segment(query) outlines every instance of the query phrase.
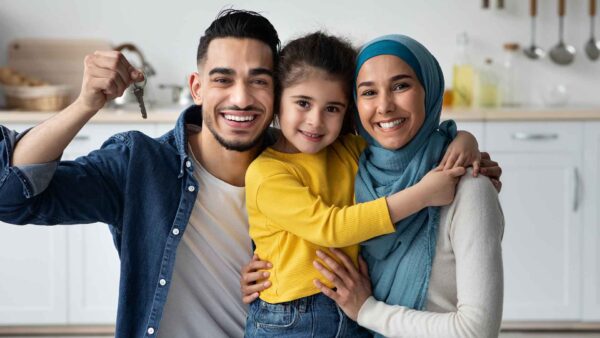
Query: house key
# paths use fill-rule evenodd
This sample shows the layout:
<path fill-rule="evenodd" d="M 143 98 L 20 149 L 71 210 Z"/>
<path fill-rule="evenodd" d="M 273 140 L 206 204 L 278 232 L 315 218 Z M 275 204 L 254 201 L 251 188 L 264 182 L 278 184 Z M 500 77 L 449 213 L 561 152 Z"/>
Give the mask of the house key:
<path fill-rule="evenodd" d="M 133 92 L 139 104 L 142 116 L 145 120 L 147 118 L 147 114 L 145 105 L 143 100 L 144 88 L 146 84 L 146 78 L 144 75 L 144 80 L 139 84 L 136 82 L 132 83 L 134 87 Z"/>

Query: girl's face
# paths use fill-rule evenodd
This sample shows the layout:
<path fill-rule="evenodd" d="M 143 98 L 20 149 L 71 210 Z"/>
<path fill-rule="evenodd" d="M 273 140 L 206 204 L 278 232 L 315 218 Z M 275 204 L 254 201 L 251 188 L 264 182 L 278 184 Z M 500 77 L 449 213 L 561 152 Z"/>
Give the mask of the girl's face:
<path fill-rule="evenodd" d="M 306 78 L 289 87 L 282 89 L 279 122 L 285 140 L 282 151 L 293 153 L 299 152 L 313 154 L 318 152 L 334 142 L 339 136 L 348 104 L 348 98 L 342 82 L 331 78 L 323 71 L 314 69 L 309 72 Z"/>
<path fill-rule="evenodd" d="M 379 55 L 368 60 L 363 64 L 359 72 L 356 83 L 357 106 L 361 122 L 365 130 L 383 147 L 389 149 L 398 149 L 406 145 L 417 133 L 423 124 L 425 116 L 425 92 L 412 68 L 400 58 L 392 55 Z"/>

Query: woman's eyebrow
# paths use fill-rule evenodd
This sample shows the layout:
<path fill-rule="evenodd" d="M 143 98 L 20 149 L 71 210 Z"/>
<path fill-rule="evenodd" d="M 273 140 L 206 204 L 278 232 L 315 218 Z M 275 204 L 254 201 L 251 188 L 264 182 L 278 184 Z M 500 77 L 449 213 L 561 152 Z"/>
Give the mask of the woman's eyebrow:
<path fill-rule="evenodd" d="M 390 79 L 391 82 L 407 78 L 412 78 L 412 76 L 407 74 L 397 74 L 399 75 L 392 76 Z"/>
<path fill-rule="evenodd" d="M 358 88 L 360 88 L 362 86 L 371 86 L 375 83 L 372 81 L 365 81 L 360 83 L 359 83 L 357 87 Z"/>

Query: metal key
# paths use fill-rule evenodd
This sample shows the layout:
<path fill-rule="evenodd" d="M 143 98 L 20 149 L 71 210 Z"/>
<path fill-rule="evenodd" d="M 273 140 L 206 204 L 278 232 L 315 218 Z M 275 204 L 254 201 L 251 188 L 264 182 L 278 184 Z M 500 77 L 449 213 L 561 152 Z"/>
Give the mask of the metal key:
<path fill-rule="evenodd" d="M 134 87 L 133 92 L 136 97 L 137 101 L 138 101 L 142 116 L 145 120 L 147 118 L 147 114 L 145 105 L 143 99 L 144 89 L 146 82 L 145 76 L 143 81 L 139 84 L 135 82 L 133 84 Z"/>

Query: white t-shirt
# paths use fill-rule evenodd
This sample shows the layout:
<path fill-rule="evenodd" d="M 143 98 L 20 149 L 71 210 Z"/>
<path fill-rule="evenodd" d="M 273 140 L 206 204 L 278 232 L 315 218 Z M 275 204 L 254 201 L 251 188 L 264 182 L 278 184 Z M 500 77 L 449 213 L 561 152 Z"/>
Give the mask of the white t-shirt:
<path fill-rule="evenodd" d="M 233 186 L 213 176 L 194 159 L 194 175 L 200 187 L 189 222 L 178 247 L 173 275 L 158 334 L 160 338 L 243 337 L 247 310 L 241 299 L 239 281 L 241 267 L 251 259 L 251 240 L 248 233 L 248 224 L 244 188 Z"/>

